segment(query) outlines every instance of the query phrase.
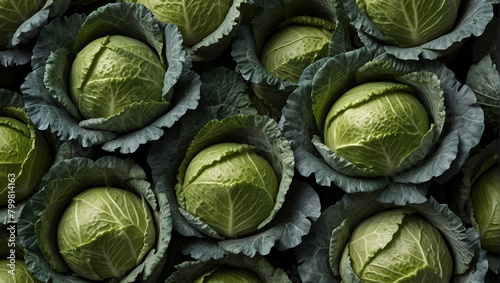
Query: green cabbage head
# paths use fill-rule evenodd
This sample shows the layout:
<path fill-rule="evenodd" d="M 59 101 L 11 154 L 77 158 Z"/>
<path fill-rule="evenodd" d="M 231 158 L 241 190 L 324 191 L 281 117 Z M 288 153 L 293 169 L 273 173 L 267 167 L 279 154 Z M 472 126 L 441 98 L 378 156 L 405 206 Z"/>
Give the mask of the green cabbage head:
<path fill-rule="evenodd" d="M 423 44 L 448 32 L 455 25 L 455 21 L 459 10 L 461 0 L 423 0 L 356 0 L 357 4 L 379 30 L 387 36 L 397 41 L 398 45 L 405 47 L 411 47 Z"/>
<path fill-rule="evenodd" d="M 325 121 L 324 134 L 325 144 L 329 147 L 339 156 L 353 163 L 360 168 L 367 168 L 375 171 L 379 174 L 389 176 L 398 172 L 400 165 L 411 152 L 419 147 L 430 126 L 428 117 L 424 107 L 413 94 L 413 89 L 408 85 L 390 82 L 369 82 L 357 86 L 344 93 L 333 105 L 328 113 Z"/>
<path fill-rule="evenodd" d="M 188 46 L 192 46 L 199 42 L 208 35 L 216 30 L 224 20 L 229 10 L 232 1 L 228 0 L 211 1 L 199 0 L 137 0 L 136 2 L 145 6 L 152 11 L 152 12 L 160 21 L 176 25 L 183 36 L 184 44 Z"/>
<path fill-rule="evenodd" d="M 497 163 L 496 165 L 492 166 L 479 176 L 477 178 L 474 182 L 471 189 L 471 197 L 475 220 L 478 225 L 481 242 L 483 249 L 494 254 L 498 254 L 500 249 L 500 245 L 499 204 L 500 187 L 499 164 Z"/>
<path fill-rule="evenodd" d="M 239 267 L 235 267 L 224 265 L 225 266 L 216 267 L 215 270 L 211 270 L 201 275 L 192 282 L 196 283 L 259 283 L 263 282 L 259 276 L 255 273 L 247 269 Z"/>
<path fill-rule="evenodd" d="M 125 190 L 111 187 L 96 187 L 84 191 L 73 198 L 71 203 L 64 211 L 60 220 L 57 232 L 58 245 L 60 253 L 73 272 L 82 277 L 92 280 L 100 281 L 111 278 L 121 278 L 141 263 L 155 243 L 156 233 L 152 214 L 146 201 L 133 193 Z"/>
<path fill-rule="evenodd" d="M 329 43 L 333 33 L 333 29 L 328 29 L 321 26 L 301 24 L 292 24 L 281 29 L 270 38 L 264 46 L 260 56 L 260 62 L 265 69 L 274 76 L 291 82 L 298 83 L 300 77 L 305 68 L 314 62 L 328 55 L 328 51 Z"/>
<path fill-rule="evenodd" d="M 0 0 L 0 50 L 8 49 L 13 35 L 21 24 L 37 12 L 42 8 L 46 1 L 44 0 Z"/>
<path fill-rule="evenodd" d="M 19 202 L 27 198 L 36 190 L 44 175 L 48 170 L 52 163 L 51 151 L 47 142 L 41 132 L 36 129 L 22 108 L 7 107 L 0 111 L 0 185 L 0 206 L 7 206 L 9 203 L 9 196 L 15 196 L 15 202 Z"/>
<path fill-rule="evenodd" d="M 255 231 L 261 222 L 269 216 L 274 206 L 278 189 L 278 179 L 271 165 L 262 157 L 255 152 L 256 148 L 249 145 L 229 142 L 216 144 L 208 147 L 199 152 L 190 162 L 187 168 L 182 188 L 184 195 L 185 209 L 190 213 L 208 225 L 220 235 L 231 238 L 235 238 Z"/>
<path fill-rule="evenodd" d="M 453 261 L 447 245 L 438 229 L 426 220 L 403 209 L 392 209 L 374 215 L 366 219 L 357 226 L 351 235 L 350 240 L 345 246 L 340 263 L 340 271 L 341 277 L 346 278 L 346 271 L 351 267 L 355 274 L 365 283 L 374 282 L 403 282 L 408 283 L 413 282 L 417 283 L 426 282 L 449 282 L 453 268 Z"/>
<path fill-rule="evenodd" d="M 140 102 L 162 101 L 162 95 L 163 81 L 166 69 L 161 62 L 159 56 L 146 44 L 138 40 L 129 37 L 118 35 L 113 35 L 96 39 L 84 47 L 77 55 L 72 65 L 70 76 L 70 96 L 82 116 L 88 119 L 93 118 L 108 118 L 121 112 L 127 107 L 132 107 Z"/>

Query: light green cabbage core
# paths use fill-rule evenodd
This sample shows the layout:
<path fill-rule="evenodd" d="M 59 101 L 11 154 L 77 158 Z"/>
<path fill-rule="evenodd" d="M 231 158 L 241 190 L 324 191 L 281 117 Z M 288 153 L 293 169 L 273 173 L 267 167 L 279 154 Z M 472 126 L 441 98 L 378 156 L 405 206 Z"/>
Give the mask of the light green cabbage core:
<path fill-rule="evenodd" d="M 413 90 L 407 85 L 389 82 L 372 82 L 356 86 L 345 93 L 335 102 L 327 115 L 324 131 L 324 141 L 335 153 L 359 167 L 372 169 L 382 175 L 392 175 L 396 173 L 402 161 L 414 150 L 420 146 L 423 138 L 428 131 L 430 126 L 426 110 L 413 94 Z"/>
<path fill-rule="evenodd" d="M 497 164 L 491 167 L 478 178 L 474 183 L 471 189 L 471 196 L 473 207 L 474 217 L 479 227 L 479 230 L 482 247 L 487 251 L 493 253 L 498 254 L 500 249 L 500 243 L 499 207 L 500 189 L 500 178 L 499 174 L 500 170 L 498 162 Z"/>
<path fill-rule="evenodd" d="M 12 37 L 18 28 L 22 23 L 28 19 L 42 8 L 46 0 L 0 0 L 0 50 L 7 49 L 11 41 Z"/>
<path fill-rule="evenodd" d="M 7 206 L 9 202 L 9 195 L 14 197 L 15 202 L 19 202 L 30 196 L 37 188 L 43 176 L 49 168 L 52 162 L 50 148 L 42 134 L 35 129 L 32 124 L 30 129 L 27 123 L 16 118 L 0 116 L 0 206 Z M 25 116 L 25 120 L 29 121 L 28 116 L 20 108 L 11 108 L 12 114 L 17 117 Z"/>
<path fill-rule="evenodd" d="M 35 283 L 42 282 L 35 277 L 28 269 L 24 261 L 20 259 L 15 259 L 14 270 L 10 266 L 11 262 L 7 259 L 0 259 L 0 282 L 5 283 Z"/>
<path fill-rule="evenodd" d="M 321 58 L 327 56 L 329 43 L 332 36 L 333 31 L 327 29 L 319 26 L 292 24 L 281 29 L 268 40 L 261 52 L 260 61 L 263 67 L 274 76 L 291 82 L 298 83 L 300 77 L 304 69 L 311 64 Z"/>
<path fill-rule="evenodd" d="M 225 265 L 220 267 L 219 267 L 214 270 L 210 270 L 203 274 L 193 281 L 193 283 L 259 283 L 263 282 L 259 276 L 253 272 L 247 269 L 243 268 L 235 267 Z"/>
<path fill-rule="evenodd" d="M 84 118 L 108 118 L 123 111 L 126 106 L 135 102 L 146 101 L 162 101 L 162 95 L 163 81 L 166 70 L 157 54 L 147 45 L 139 40 L 119 35 L 114 35 L 96 39 L 84 47 L 77 55 L 72 65 L 70 76 L 70 90 L 71 98 Z"/>
<path fill-rule="evenodd" d="M 185 45 L 192 46 L 199 42 L 218 28 L 224 20 L 229 10 L 232 0 L 207 1 L 201 0 L 137 0 L 136 2 L 145 6 L 161 21 L 176 25 L 183 37 Z"/>
<path fill-rule="evenodd" d="M 155 243 L 156 233 L 152 214 L 145 200 L 128 191 L 110 187 L 97 187 L 86 190 L 73 198 L 71 203 L 65 210 L 59 222 L 57 234 L 59 251 L 66 262 L 73 272 L 82 277 L 92 280 L 102 280 L 110 278 L 120 278 L 127 274 L 140 263 Z"/>
<path fill-rule="evenodd" d="M 274 206 L 278 190 L 278 179 L 271 165 L 262 157 L 255 152 L 255 147 L 246 144 L 230 143 L 220 143 L 208 147 L 201 151 L 192 159 L 187 168 L 182 188 L 184 195 L 185 209 L 194 216 L 198 217 L 220 235 L 231 238 L 235 238 L 255 231 L 260 223 L 269 216 Z"/>
<path fill-rule="evenodd" d="M 364 283 L 395 282 L 415 283 L 428 282 L 449 282 L 453 268 L 453 261 L 447 245 L 439 231 L 427 221 L 417 215 L 413 215 L 402 209 L 395 209 L 379 213 L 365 220 L 357 226 L 351 235 L 350 240 L 345 247 L 341 260 L 341 276 L 346 277 L 345 273 L 349 264 L 354 272 Z"/>
<path fill-rule="evenodd" d="M 451 30 L 454 25 L 459 9 L 461 0 L 423 0 L 355 0 L 362 11 L 369 17 L 372 22 L 381 32 L 397 41 L 400 46 L 409 47 L 420 45 L 444 34 Z"/>

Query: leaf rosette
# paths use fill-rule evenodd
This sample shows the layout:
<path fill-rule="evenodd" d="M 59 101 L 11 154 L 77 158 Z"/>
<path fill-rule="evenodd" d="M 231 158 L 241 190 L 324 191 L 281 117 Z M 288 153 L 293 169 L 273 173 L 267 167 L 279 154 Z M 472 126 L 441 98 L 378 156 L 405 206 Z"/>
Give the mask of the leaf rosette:
<path fill-rule="evenodd" d="M 26 101 L 26 108 L 35 125 L 40 129 L 55 133 L 62 141 L 77 140 L 84 148 L 99 144 L 104 150 L 112 152 L 119 149 L 121 153 L 134 153 L 140 145 L 157 139 L 183 115 L 189 110 L 197 107 L 199 96 L 199 76 L 191 70 L 190 56 L 182 46 L 182 37 L 175 26 L 158 22 L 148 9 L 141 5 L 130 3 L 112 3 L 101 7 L 87 16 L 76 14 L 53 21 L 43 29 L 33 51 L 32 70 L 21 87 Z"/>
<path fill-rule="evenodd" d="M 108 156 L 104 156 L 96 160 L 80 157 L 64 160 L 54 165 L 43 179 L 42 189 L 27 202 L 18 223 L 19 239 L 25 249 L 25 261 L 30 271 L 43 282 L 93 282 L 105 280 L 120 280 L 124 282 L 155 280 L 161 275 L 165 259 L 165 253 L 170 242 L 172 224 L 169 205 L 165 195 L 157 192 L 152 184 L 147 181 L 145 171 L 132 160 Z"/>
<path fill-rule="evenodd" d="M 231 254 L 217 260 L 204 261 L 186 261 L 176 265 L 176 270 L 168 278 L 164 283 L 213 282 L 209 280 L 221 280 L 243 282 L 285 282 L 291 282 L 284 270 L 275 267 L 264 257 L 258 255 L 251 257 L 240 255 L 235 255 Z"/>
<path fill-rule="evenodd" d="M 465 83 L 473 90 L 476 95 L 478 102 L 481 106 L 484 112 L 485 118 L 485 131 L 482 138 L 482 143 L 484 146 L 499 136 L 500 90 L 500 66 L 498 63 L 499 54 L 500 28 L 498 17 L 494 17 L 490 22 L 482 35 L 475 40 L 472 49 L 472 55 L 474 63 L 468 68 L 466 76 Z"/>
<path fill-rule="evenodd" d="M 350 19 L 351 25 L 355 28 L 360 39 L 365 46 L 380 53 L 386 53 L 403 60 L 436 59 L 451 54 L 460 47 L 463 41 L 471 37 L 481 35 L 488 23 L 493 18 L 493 6 L 488 0 L 436 1 L 423 2 L 407 1 L 371 1 L 341 0 L 346 13 Z"/>
<path fill-rule="evenodd" d="M 283 110 L 282 127 L 285 137 L 291 142 L 295 157 L 297 171 L 304 176 L 314 175 L 316 182 L 324 186 L 336 186 L 348 193 L 375 191 L 379 190 L 379 198 L 403 204 L 408 200 L 424 202 L 429 181 L 443 183 L 457 173 L 467 158 L 471 149 L 477 145 L 484 129 L 483 112 L 477 103 L 474 94 L 470 88 L 459 83 L 452 72 L 444 66 L 436 62 L 430 61 L 415 62 L 398 60 L 386 55 L 377 56 L 367 48 L 362 48 L 319 61 L 310 66 L 304 73 L 297 89 L 291 94 Z M 346 146 L 353 146 L 350 152 L 354 157 L 344 157 L 325 144 L 325 132 L 329 126 L 328 113 L 334 104 L 339 101 L 343 94 L 357 86 L 374 82 L 384 88 L 372 88 L 367 92 L 356 92 L 354 98 L 344 100 L 339 108 L 343 110 L 361 109 L 359 105 L 363 105 L 388 93 L 384 86 L 396 83 L 395 87 L 409 87 L 425 110 L 429 122 L 428 129 L 418 134 L 416 147 L 409 148 L 409 142 L 401 142 L 410 130 L 401 131 L 399 122 L 395 123 L 384 120 L 387 115 L 381 115 L 384 111 L 393 112 L 400 107 L 409 111 L 395 112 L 398 119 L 414 113 L 399 99 L 397 103 L 384 103 L 380 113 L 375 113 L 379 107 L 366 108 L 368 115 L 350 122 L 352 126 L 369 124 L 369 128 L 354 133 L 359 136 L 351 142 L 345 142 Z M 400 156 L 392 173 L 381 172 L 376 169 L 378 164 L 386 162 L 396 155 Z M 405 119 L 413 124 L 415 118 Z"/>
<path fill-rule="evenodd" d="M 260 14 L 254 17 L 251 23 L 240 26 L 238 33 L 233 41 L 231 54 L 237 64 L 236 69 L 251 86 L 253 102 L 260 113 L 274 118 L 278 120 L 281 115 L 281 110 L 284 105 L 289 94 L 297 87 L 298 79 L 306 67 L 319 59 L 346 51 L 350 49 L 350 42 L 347 19 L 344 14 L 337 14 L 340 10 L 340 2 L 336 1 L 334 7 L 329 1 L 323 0 L 308 2 L 291 0 L 283 3 L 270 2 L 262 5 Z"/>
<path fill-rule="evenodd" d="M 466 223 L 470 224 L 478 231 L 483 248 L 486 252 L 490 269 L 498 275 L 500 267 L 500 261 L 498 256 L 499 246 L 499 215 L 498 217 L 499 203 L 498 194 L 499 180 L 498 176 L 499 153 L 498 140 L 494 140 L 484 147 L 477 150 L 464 164 L 458 177 L 458 183 L 457 188 L 451 196 L 450 205 L 451 209 Z"/>
<path fill-rule="evenodd" d="M 479 236 L 474 228 L 466 228 L 460 218 L 453 213 L 446 204 L 441 204 L 431 197 L 423 203 L 408 203 L 403 206 L 377 201 L 375 193 L 345 194 L 343 198 L 323 211 L 321 216 L 313 225 L 311 232 L 297 248 L 296 252 L 299 265 L 299 272 L 303 282 L 362 282 L 360 276 L 372 277 L 371 282 L 392 281 L 398 278 L 410 282 L 421 282 L 443 273 L 450 275 L 449 282 L 483 282 L 488 268 L 486 257 L 480 246 Z M 452 260 L 438 261 L 437 254 L 448 254 Z M 380 218 L 374 223 L 366 223 L 375 216 Z M 377 262 L 385 268 L 383 272 L 377 269 Z M 411 218 L 418 219 L 418 222 L 413 222 Z"/>
<path fill-rule="evenodd" d="M 148 163 L 152 169 L 153 178 L 159 187 L 160 191 L 165 192 L 171 204 L 175 230 L 190 240 L 183 247 L 183 253 L 190 254 L 193 258 L 205 261 L 212 259 L 219 259 L 228 254 L 242 254 L 252 257 L 257 254 L 267 255 L 273 247 L 283 250 L 295 247 L 307 232 L 311 222 L 319 213 L 320 207 L 319 198 L 312 188 L 294 179 L 293 154 L 287 141 L 281 134 L 276 121 L 266 116 L 255 116 L 256 110 L 251 106 L 245 82 L 234 72 L 224 68 L 217 68 L 202 74 L 202 98 L 197 112 L 183 117 L 176 133 L 165 137 L 152 144 L 148 158 Z M 212 162 L 204 163 L 211 158 L 198 158 L 197 165 L 192 168 L 188 168 L 198 153 L 210 146 L 223 143 L 238 144 L 230 150 L 226 147 L 212 154 Z M 246 156 L 247 149 L 257 154 L 259 158 L 273 174 L 266 170 L 267 175 L 256 173 L 261 166 L 248 166 L 247 159 L 242 163 L 241 156 Z M 265 187 L 258 184 L 267 184 L 268 175 L 276 175 L 277 185 L 274 199 L 269 198 Z M 188 197 L 194 197 L 206 203 L 193 206 L 202 210 L 202 215 L 192 215 L 197 211 L 189 211 Z M 243 223 L 245 227 L 250 221 L 252 228 L 240 233 L 228 228 L 230 223 Z M 202 185 L 197 188 L 183 186 L 185 181 Z M 218 186 L 212 186 L 216 181 L 208 181 L 209 177 L 225 181 Z M 203 217 L 212 213 L 218 217 Z M 253 219 L 255 215 L 259 216 L 258 220 Z M 257 196 L 263 197 L 255 202 Z M 286 193 L 293 190 L 294 194 Z"/>

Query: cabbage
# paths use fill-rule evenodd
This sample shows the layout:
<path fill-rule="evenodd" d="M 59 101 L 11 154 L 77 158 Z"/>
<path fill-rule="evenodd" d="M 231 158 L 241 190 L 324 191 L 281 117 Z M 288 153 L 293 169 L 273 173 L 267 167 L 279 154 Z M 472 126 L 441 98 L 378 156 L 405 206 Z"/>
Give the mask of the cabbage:
<path fill-rule="evenodd" d="M 197 74 L 190 70 L 192 63 L 187 52 L 182 46 L 182 37 L 174 25 L 158 22 L 148 9 L 142 5 L 130 3 L 111 3 L 91 12 L 88 16 L 76 14 L 56 20 L 45 26 L 33 50 L 32 70 L 27 76 L 21 88 L 25 98 L 27 111 L 37 128 L 57 134 L 58 138 L 63 141 L 77 140 L 84 148 L 99 144 L 104 150 L 112 152 L 119 149 L 121 153 L 133 153 L 143 144 L 156 139 L 165 133 L 166 129 L 171 128 L 188 109 L 195 109 L 199 96 L 199 79 Z"/>
<path fill-rule="evenodd" d="M 232 39 L 236 34 L 239 26 L 254 15 L 255 7 L 252 5 L 255 0 L 224 0 L 214 1 L 192 0 L 119 0 L 116 2 L 129 2 L 141 4 L 148 8 L 161 22 L 172 24 L 177 26 L 183 38 L 183 45 L 190 54 L 193 62 L 197 62 L 214 60 L 220 55 L 230 46 Z"/>
<path fill-rule="evenodd" d="M 401 46 L 410 47 L 420 45 L 433 39 L 451 30 L 455 23 L 459 10 L 461 0 L 422 1 L 406 0 L 355 0 L 361 9 L 370 19 L 377 28 L 388 37 L 394 39 L 397 44 Z"/>
<path fill-rule="evenodd" d="M 393 175 L 398 171 L 403 160 L 414 150 L 420 146 L 425 136 L 430 129 L 427 114 L 424 107 L 413 94 L 413 89 L 407 85 L 388 82 L 371 82 L 355 86 L 342 95 L 333 105 L 327 114 L 324 133 L 325 142 L 335 153 L 360 167 L 372 169 L 382 175 Z"/>
<path fill-rule="evenodd" d="M 104 156 L 94 160 L 82 157 L 76 157 L 64 160 L 54 164 L 45 176 L 41 189 L 26 203 L 18 222 L 19 240 L 26 249 L 24 258 L 29 270 L 43 282 L 64 282 L 96 280 L 120 280 L 132 282 L 139 278 L 156 282 L 160 278 L 171 235 L 171 217 L 169 205 L 164 194 L 156 193 L 151 183 L 146 180 L 146 173 L 140 166 L 130 159 L 122 159 L 110 156 Z"/>
<path fill-rule="evenodd" d="M 249 283 L 258 283 L 263 282 L 258 275 L 246 269 L 226 266 L 222 266 L 217 269 L 206 274 L 201 275 L 196 281 L 197 282 L 211 283 L 222 282 Z"/>
<path fill-rule="evenodd" d="M 230 8 L 230 0 L 213 1 L 193 0 L 137 0 L 136 2 L 144 5 L 152 11 L 153 15 L 157 16 L 160 21 L 176 25 L 183 36 L 185 45 L 192 46 L 199 42 L 205 37 L 216 30 L 223 21 Z"/>
<path fill-rule="evenodd" d="M 37 129 L 35 127 L 28 116 L 25 112 L 21 95 L 10 91 L 0 89 L 0 137 L 0 180 L 0 206 L 3 208 L 20 206 L 21 202 L 31 196 L 38 189 L 44 175 L 49 169 L 52 164 L 53 159 L 51 149 L 43 133 Z"/>
<path fill-rule="evenodd" d="M 496 164 L 491 166 L 481 174 L 477 178 L 473 184 L 471 190 L 471 196 L 472 206 L 474 213 L 474 217 L 478 228 L 483 249 L 494 254 L 499 254 L 500 248 L 500 235 L 499 212 L 499 191 L 500 183 L 499 170 L 500 168 L 498 162 Z"/>
<path fill-rule="evenodd" d="M 12 71 L 14 67 L 26 65 L 31 60 L 33 44 L 38 36 L 41 29 L 47 24 L 54 19 L 62 16 L 67 10 L 72 0 L 0 0 L 0 69 L 6 67 Z"/>
<path fill-rule="evenodd" d="M 226 237 L 235 238 L 255 231 L 259 225 L 271 212 L 274 206 L 278 189 L 278 181 L 276 175 L 271 166 L 266 160 L 255 152 L 256 148 L 248 145 L 232 143 L 219 143 L 208 147 L 199 152 L 191 161 L 187 168 L 182 188 L 178 193 L 184 200 L 186 210 L 207 224 L 219 234 Z"/>

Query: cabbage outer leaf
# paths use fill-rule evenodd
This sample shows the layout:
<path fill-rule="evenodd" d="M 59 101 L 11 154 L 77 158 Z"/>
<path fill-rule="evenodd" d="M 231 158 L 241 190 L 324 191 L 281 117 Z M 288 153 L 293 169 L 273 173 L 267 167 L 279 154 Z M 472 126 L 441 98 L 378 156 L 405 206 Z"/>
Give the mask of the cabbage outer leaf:
<path fill-rule="evenodd" d="M 468 71 L 465 83 L 473 90 L 476 95 L 478 103 L 480 104 L 484 112 L 486 128 L 491 131 L 485 130 L 485 133 L 492 131 L 494 136 L 498 136 L 499 128 L 499 121 L 498 117 L 499 113 L 500 85 L 500 73 L 498 70 L 498 66 L 495 65 L 490 55 L 487 55 L 478 62 L 478 63 L 471 66 Z"/>
<path fill-rule="evenodd" d="M 207 146 L 216 143 L 224 141 L 230 141 L 250 144 L 256 146 L 260 151 L 262 156 L 268 161 L 278 177 L 279 183 L 279 188 L 277 197 L 273 208 L 269 216 L 264 219 L 258 226 L 258 230 L 271 221 L 284 202 L 285 196 L 291 183 L 293 175 L 293 155 L 287 141 L 281 135 L 276 123 L 265 116 L 259 118 L 252 116 L 235 115 L 219 121 L 213 120 L 207 123 L 197 134 L 191 143 L 186 153 L 186 156 L 179 168 L 179 174 L 177 178 L 179 185 L 175 187 L 179 193 L 180 189 L 179 187 L 184 181 L 184 174 L 189 163 L 196 154 Z M 179 201 L 182 206 L 183 198 L 180 194 Z"/>
<path fill-rule="evenodd" d="M 336 154 L 348 159 L 359 167 L 367 168 L 384 175 L 389 175 L 401 170 L 404 170 L 420 159 L 415 159 L 415 151 L 427 144 L 427 148 L 416 158 L 423 158 L 432 145 L 433 129 L 429 130 L 429 123 L 425 108 L 413 94 L 413 89 L 406 84 L 398 84 L 390 82 L 368 82 L 354 87 L 345 93 L 336 101 L 328 112 L 324 135 L 325 142 Z M 351 127 L 358 129 L 360 131 L 353 131 Z M 424 144 L 425 140 L 432 140 Z M 355 123 L 362 121 L 360 125 Z M 366 156 L 372 157 L 367 160 Z"/>
<path fill-rule="evenodd" d="M 234 38 L 237 34 L 238 28 L 241 24 L 246 22 L 245 18 L 253 16 L 253 11 L 255 8 L 250 4 L 248 0 L 233 0 L 229 9 L 221 24 L 212 32 L 193 45 L 186 48 L 191 55 L 193 62 L 206 61 L 215 59 L 225 50 L 230 46 Z"/>
<path fill-rule="evenodd" d="M 65 13 L 70 4 L 71 0 L 49 0 L 45 1 L 41 1 L 38 4 L 33 2 L 25 1 L 21 1 L 16 4 L 13 4 L 17 1 L 10 1 L 14 6 L 8 7 L 9 1 L 4 1 L 5 7 L 12 8 L 8 10 L 18 12 L 15 18 L 21 20 L 17 29 L 12 31 L 13 33 L 12 37 L 9 42 L 8 47 L 16 46 L 36 36 L 42 27 L 49 22 L 50 19 L 60 17 Z M 24 2 L 25 7 L 17 6 L 18 4 L 23 5 Z M 6 22 L 9 22 L 9 19 L 5 19 Z M 1 14 L 4 15 L 8 13 L 6 12 Z M 39 6 L 44 3 L 43 7 Z M 36 9 L 30 11 L 29 9 Z"/>
<path fill-rule="evenodd" d="M 12 41 L 12 37 L 14 33 L 22 24 L 39 10 L 44 3 L 42 0 L 34 1 L 17 1 L 3 0 L 0 7 L 0 28 L 1 32 L 0 41 L 0 49 L 2 50 L 13 47 Z"/>

